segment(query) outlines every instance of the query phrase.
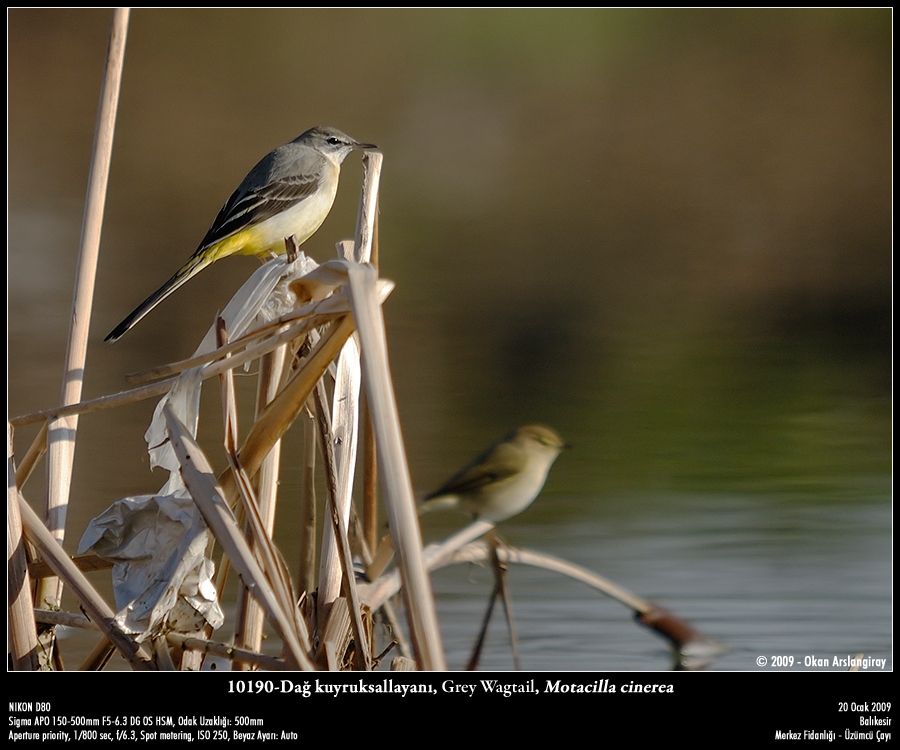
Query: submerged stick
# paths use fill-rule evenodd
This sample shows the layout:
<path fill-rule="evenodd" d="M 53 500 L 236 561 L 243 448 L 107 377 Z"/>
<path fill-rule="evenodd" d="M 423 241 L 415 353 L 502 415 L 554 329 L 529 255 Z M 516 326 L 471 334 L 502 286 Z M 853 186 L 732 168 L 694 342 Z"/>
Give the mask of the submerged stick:
<path fill-rule="evenodd" d="M 469 659 L 466 666 L 466 671 L 476 671 L 478 666 L 486 639 L 487 632 L 495 604 L 500 593 L 500 585 L 499 581 L 495 581 L 481 625 L 472 654 Z"/>
<path fill-rule="evenodd" d="M 728 650 L 725 646 L 714 639 L 698 631 L 685 621 L 672 613 L 583 567 L 550 555 L 512 547 L 505 546 L 497 551 L 503 561 L 525 564 L 561 573 L 585 584 L 633 610 L 635 619 L 667 640 L 679 655 L 679 665 L 689 667 L 692 662 L 700 664 Z M 464 562 L 484 559 L 488 553 L 483 544 L 471 544 L 457 553 L 452 562 Z"/>

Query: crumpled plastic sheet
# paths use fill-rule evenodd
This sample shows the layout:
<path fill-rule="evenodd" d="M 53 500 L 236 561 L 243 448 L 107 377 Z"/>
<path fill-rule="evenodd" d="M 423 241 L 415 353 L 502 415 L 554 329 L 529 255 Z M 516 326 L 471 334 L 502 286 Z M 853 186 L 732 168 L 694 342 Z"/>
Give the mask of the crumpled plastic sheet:
<path fill-rule="evenodd" d="M 202 380 L 199 367 L 182 373 L 168 394 L 160 400 L 145 436 L 148 445 L 151 467 L 162 467 L 170 472 L 169 479 L 158 494 L 125 498 L 116 502 L 89 524 L 79 544 L 79 554 L 90 552 L 114 561 L 113 582 L 118 611 L 115 619 L 121 627 L 140 641 L 169 629 L 179 632 L 195 632 L 208 623 L 217 629 L 225 620 L 213 586 L 214 563 L 205 556 L 208 533 L 200 513 L 183 484 L 178 461 L 169 442 L 162 411 L 167 402 L 192 435 L 196 436 Z M 296 288 L 312 299 L 324 298 L 340 282 L 341 274 L 328 264 L 320 268 L 302 253 L 290 264 L 283 256 L 262 266 L 245 283 L 221 313 L 231 337 L 238 337 L 254 324 L 270 321 L 297 307 Z M 195 356 L 215 349 L 215 329 L 213 325 L 196 351 Z"/>
<path fill-rule="evenodd" d="M 208 532 L 200 513 L 185 489 L 172 496 L 145 495 L 119 500 L 90 522 L 79 544 L 78 554 L 90 552 L 114 561 L 113 584 L 118 611 L 115 620 L 125 632 L 137 635 L 138 642 L 164 631 L 195 632 L 208 624 L 217 629 L 224 623 L 224 615 L 218 602 L 213 581 L 214 563 L 205 556 Z"/>
<path fill-rule="evenodd" d="M 256 323 L 266 323 L 291 310 L 296 303 L 296 297 L 290 289 L 291 282 L 316 270 L 317 264 L 301 252 L 296 260 L 290 264 L 283 256 L 266 263 L 255 271 L 229 302 L 221 314 L 231 339 L 239 337 Z M 176 414 L 192 435 L 196 436 L 199 417 L 199 407 L 202 381 L 200 368 L 194 368 L 181 374 L 169 392 L 158 402 L 150 425 L 144 435 L 148 445 L 151 468 L 162 467 L 180 478 L 178 462 L 173 449 L 168 440 L 163 409 L 167 402 L 171 404 Z M 215 326 L 213 324 L 194 353 L 195 357 L 213 351 L 216 347 Z M 171 482 L 162 492 L 175 491 Z"/>

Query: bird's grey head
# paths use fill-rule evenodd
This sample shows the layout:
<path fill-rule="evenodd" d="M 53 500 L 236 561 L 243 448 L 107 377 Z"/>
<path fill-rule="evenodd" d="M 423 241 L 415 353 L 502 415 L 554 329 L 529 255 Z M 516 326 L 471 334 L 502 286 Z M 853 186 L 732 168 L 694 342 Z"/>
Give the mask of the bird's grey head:
<path fill-rule="evenodd" d="M 342 163 L 352 150 L 378 148 L 373 144 L 359 142 L 335 128 L 319 126 L 310 129 L 295 139 L 294 143 L 301 143 L 313 147 L 338 164 Z"/>

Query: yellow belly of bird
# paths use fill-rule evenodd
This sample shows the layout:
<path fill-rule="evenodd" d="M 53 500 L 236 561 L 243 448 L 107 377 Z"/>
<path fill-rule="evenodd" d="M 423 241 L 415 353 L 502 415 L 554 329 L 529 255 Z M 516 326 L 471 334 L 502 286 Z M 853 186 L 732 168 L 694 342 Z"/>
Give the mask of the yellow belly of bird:
<path fill-rule="evenodd" d="M 251 255 L 267 258 L 274 254 L 278 255 L 286 253 L 285 238 L 295 236 L 298 244 L 302 244 L 314 234 L 325 220 L 332 206 L 336 192 L 337 181 L 334 181 L 335 190 L 330 191 L 324 190 L 261 223 L 242 230 L 224 239 L 207 251 L 211 263 L 234 254 Z"/>

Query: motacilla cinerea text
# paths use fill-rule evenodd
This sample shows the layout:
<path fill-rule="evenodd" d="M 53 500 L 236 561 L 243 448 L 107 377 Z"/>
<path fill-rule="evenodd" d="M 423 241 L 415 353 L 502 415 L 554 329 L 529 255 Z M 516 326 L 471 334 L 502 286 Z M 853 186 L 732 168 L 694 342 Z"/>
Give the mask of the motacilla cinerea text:
<path fill-rule="evenodd" d="M 222 208 L 194 254 L 166 283 L 144 301 L 106 337 L 106 341 L 116 341 L 159 303 L 207 266 L 222 258 L 236 254 L 265 257 L 285 253 L 285 238 L 294 236 L 301 245 L 321 226 L 333 205 L 338 185 L 341 163 L 352 150 L 375 148 L 373 144 L 360 143 L 334 128 L 314 127 L 292 141 L 273 150 L 252 169 Z"/>

